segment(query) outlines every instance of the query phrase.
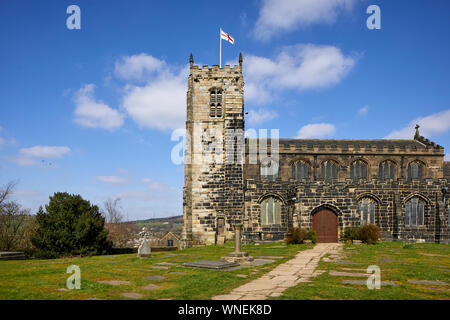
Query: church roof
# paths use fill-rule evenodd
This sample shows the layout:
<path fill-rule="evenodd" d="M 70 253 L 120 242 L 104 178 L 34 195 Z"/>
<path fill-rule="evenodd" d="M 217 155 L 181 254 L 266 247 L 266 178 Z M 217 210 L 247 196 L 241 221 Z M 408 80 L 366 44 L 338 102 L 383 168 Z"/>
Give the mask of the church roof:
<path fill-rule="evenodd" d="M 363 148 L 370 147 L 370 148 L 375 147 L 381 149 L 385 148 L 392 149 L 402 149 L 425 150 L 431 147 L 437 149 L 444 149 L 440 146 L 433 143 L 426 144 L 417 140 L 400 140 L 378 139 L 279 139 L 279 147 L 285 149 L 289 149 L 291 146 L 295 148 L 305 147 L 307 148 L 316 146 L 317 148 L 326 147 L 346 149 L 350 147 L 354 148 L 363 147 Z M 247 143 L 251 140 L 262 140 L 260 139 L 251 139 L 246 139 Z M 269 141 L 267 145 L 270 145 Z"/>

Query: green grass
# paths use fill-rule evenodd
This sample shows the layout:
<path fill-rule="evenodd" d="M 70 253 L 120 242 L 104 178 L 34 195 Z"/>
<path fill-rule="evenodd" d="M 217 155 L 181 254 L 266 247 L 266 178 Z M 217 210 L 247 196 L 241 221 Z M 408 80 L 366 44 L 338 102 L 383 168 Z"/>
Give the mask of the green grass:
<path fill-rule="evenodd" d="M 241 285 L 254 279 L 271 270 L 277 265 L 290 259 L 300 250 L 304 250 L 312 247 L 305 245 L 291 245 L 278 248 L 282 243 L 243 246 L 243 249 L 253 256 L 269 255 L 274 256 L 282 256 L 287 258 L 277 260 L 273 263 L 262 266 L 229 271 L 221 271 L 183 267 L 182 262 L 197 260 L 214 260 L 219 259 L 227 253 L 233 251 L 233 243 L 228 243 L 223 246 L 209 246 L 195 247 L 180 251 L 162 252 L 154 252 L 149 259 L 142 259 L 133 254 L 45 260 L 7 261 L 0 261 L 0 299 L 84 299 L 91 298 L 114 299 L 127 299 L 119 293 L 130 292 L 135 292 L 143 294 L 145 299 L 210 299 L 213 295 L 224 294 Z M 81 289 L 64 292 L 56 291 L 60 288 L 66 288 L 66 280 L 70 275 L 66 273 L 67 267 L 72 264 L 80 266 L 81 272 Z M 130 284 L 115 286 L 99 283 L 100 280 L 130 280 Z M 153 269 L 149 266 L 156 266 L 161 262 L 176 263 L 167 270 Z M 162 281 L 151 281 L 144 278 L 150 275 L 162 275 L 167 278 Z M 161 285 L 160 289 L 149 291 L 143 290 L 142 287 L 151 283 Z M 248 278 L 239 278 L 237 274 L 246 274 Z M 174 274 L 169 271 L 183 272 L 183 274 Z"/>
<path fill-rule="evenodd" d="M 339 265 L 332 262 L 324 262 L 323 260 L 319 263 L 318 270 L 336 270 L 351 272 L 365 273 L 366 268 L 370 265 L 376 265 L 380 267 L 382 281 L 394 281 L 399 286 L 383 286 L 379 289 L 370 290 L 365 286 L 340 283 L 344 279 L 357 279 L 366 280 L 367 278 L 355 278 L 331 276 L 326 272 L 312 279 L 312 283 L 302 283 L 286 290 L 282 296 L 274 299 L 370 299 L 437 299 L 450 300 L 450 286 L 417 285 L 408 283 L 408 280 L 436 280 L 450 282 L 450 246 L 442 244 L 414 244 L 412 248 L 403 248 L 403 242 L 387 242 L 374 245 L 344 245 L 344 256 L 341 260 L 361 263 L 361 265 Z M 343 268 L 365 269 L 360 271 L 343 270 Z M 443 255 L 441 256 L 427 256 L 420 253 Z M 381 261 L 390 260 L 404 261 L 403 263 L 399 262 Z"/>

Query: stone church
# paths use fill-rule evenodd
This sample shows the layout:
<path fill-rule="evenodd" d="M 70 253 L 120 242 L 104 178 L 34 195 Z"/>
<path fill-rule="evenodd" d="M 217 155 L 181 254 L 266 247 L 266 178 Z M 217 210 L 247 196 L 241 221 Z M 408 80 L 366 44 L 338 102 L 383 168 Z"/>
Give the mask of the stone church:
<path fill-rule="evenodd" d="M 190 56 L 190 74 L 188 78 L 185 165 L 185 182 L 183 190 L 183 207 L 184 223 L 182 240 L 184 247 L 199 244 L 220 244 L 232 238 L 236 227 L 241 228 L 245 242 L 283 239 L 290 227 L 299 227 L 316 230 L 318 242 L 341 242 L 345 229 L 366 224 L 378 225 L 383 241 L 400 241 L 409 240 L 433 242 L 448 242 L 450 238 L 449 221 L 449 201 L 446 191 L 450 185 L 450 162 L 444 162 L 444 148 L 420 135 L 418 126 L 412 129 L 411 140 L 383 140 L 278 139 L 271 137 L 251 137 L 245 132 L 244 111 L 244 81 L 242 71 L 242 54 L 237 66 L 196 66 Z"/>

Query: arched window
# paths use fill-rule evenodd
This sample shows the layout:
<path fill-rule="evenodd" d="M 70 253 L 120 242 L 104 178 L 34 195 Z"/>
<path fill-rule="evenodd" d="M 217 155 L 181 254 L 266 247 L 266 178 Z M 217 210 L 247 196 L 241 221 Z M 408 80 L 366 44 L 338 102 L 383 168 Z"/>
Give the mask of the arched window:
<path fill-rule="evenodd" d="M 331 160 L 327 160 L 327 161 L 322 162 L 321 167 L 321 178 L 328 180 L 326 181 L 337 178 L 337 164 L 335 161 Z"/>
<path fill-rule="evenodd" d="M 414 179 L 418 179 L 422 180 L 423 176 L 423 164 L 417 161 L 413 161 L 415 162 L 411 162 L 408 166 L 408 178 L 409 180 Z"/>
<path fill-rule="evenodd" d="M 424 225 L 424 218 L 425 202 L 421 199 L 417 197 L 414 197 L 405 203 L 405 226 L 419 226 Z"/>
<path fill-rule="evenodd" d="M 350 166 L 350 177 L 355 180 L 364 179 L 364 181 L 367 177 L 367 165 L 364 161 L 360 160 L 356 160 L 358 161 L 354 161 Z"/>
<path fill-rule="evenodd" d="M 375 215 L 376 203 L 372 198 L 366 197 L 367 198 L 362 198 L 358 203 L 358 213 L 360 217 L 361 225 L 368 224 L 375 224 Z"/>
<path fill-rule="evenodd" d="M 292 164 L 292 178 L 296 179 L 297 181 L 301 181 L 308 178 L 309 176 L 309 167 L 307 163 L 303 161 L 298 161 Z"/>
<path fill-rule="evenodd" d="M 279 198 L 270 196 L 264 199 L 261 203 L 261 225 L 268 225 L 281 224 L 281 201 Z"/>
<path fill-rule="evenodd" d="M 261 177 L 262 179 L 266 179 L 270 181 L 274 181 L 277 179 L 278 173 L 278 163 L 273 160 L 269 159 L 267 159 L 261 162 Z"/>
<path fill-rule="evenodd" d="M 222 90 L 220 89 L 215 88 L 210 90 L 210 117 L 222 117 Z"/>
<path fill-rule="evenodd" d="M 379 177 L 380 181 L 384 181 L 388 179 L 394 179 L 394 175 L 395 165 L 394 163 L 388 160 L 381 162 L 379 166 Z"/>

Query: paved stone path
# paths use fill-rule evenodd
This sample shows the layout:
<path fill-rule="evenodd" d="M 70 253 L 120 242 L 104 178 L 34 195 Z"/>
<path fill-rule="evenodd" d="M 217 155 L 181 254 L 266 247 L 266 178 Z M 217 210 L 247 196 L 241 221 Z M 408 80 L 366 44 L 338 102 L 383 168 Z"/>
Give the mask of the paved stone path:
<path fill-rule="evenodd" d="M 274 297 L 281 296 L 284 291 L 288 288 L 296 285 L 302 282 L 309 282 L 309 279 L 322 273 L 324 271 L 315 271 L 319 261 L 326 254 L 339 254 L 342 248 L 342 244 L 333 243 L 329 244 L 318 244 L 312 249 L 301 251 L 292 259 L 284 263 L 279 265 L 273 270 L 259 278 L 232 290 L 229 294 L 215 296 L 211 298 L 214 300 L 262 300 L 268 297 Z"/>

